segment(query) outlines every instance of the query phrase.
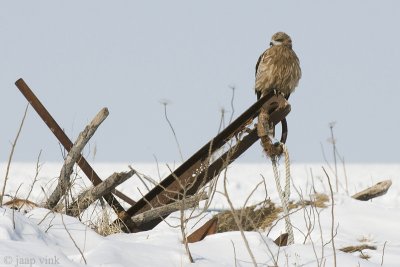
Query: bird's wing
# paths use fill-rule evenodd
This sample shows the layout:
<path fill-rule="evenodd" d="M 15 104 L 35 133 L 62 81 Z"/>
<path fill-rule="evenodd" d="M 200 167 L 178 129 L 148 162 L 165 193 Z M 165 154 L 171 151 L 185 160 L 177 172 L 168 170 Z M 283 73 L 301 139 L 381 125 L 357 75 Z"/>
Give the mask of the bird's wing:
<path fill-rule="evenodd" d="M 266 51 L 262 53 L 259 57 L 255 67 L 255 76 L 257 77 L 258 68 L 263 56 Z"/>
<path fill-rule="evenodd" d="M 258 69 L 264 55 L 267 51 L 264 51 L 259 57 L 256 64 L 255 69 L 255 74 L 256 80 L 257 82 L 258 70 Z M 259 100 L 261 97 L 261 91 L 257 90 L 257 88 L 255 88 L 255 92 L 257 96 L 257 100 Z"/>
<path fill-rule="evenodd" d="M 255 77 L 257 77 L 258 68 L 262 58 L 263 54 L 261 54 L 258 59 L 255 67 Z M 257 99 L 258 101 L 261 97 L 261 92 L 256 90 L 255 88 L 255 92 L 257 96 Z"/>
<path fill-rule="evenodd" d="M 273 84 L 274 79 L 275 79 L 273 74 L 274 74 L 276 70 L 276 66 L 274 62 L 274 47 L 270 47 L 272 48 L 267 49 L 260 57 L 256 65 L 256 71 L 255 88 L 256 92 L 265 90 Z"/>

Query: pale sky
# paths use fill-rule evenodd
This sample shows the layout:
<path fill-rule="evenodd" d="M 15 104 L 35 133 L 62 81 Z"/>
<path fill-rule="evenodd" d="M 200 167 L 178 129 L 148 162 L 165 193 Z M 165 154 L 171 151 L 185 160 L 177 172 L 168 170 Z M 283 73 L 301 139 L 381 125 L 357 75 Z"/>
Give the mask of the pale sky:
<path fill-rule="evenodd" d="M 289 133 L 287 144 L 293 162 L 323 162 L 321 143 L 331 159 L 331 148 L 327 141 L 330 135 L 328 124 L 336 120 L 335 132 L 339 151 L 347 162 L 399 162 L 400 135 L 399 114 L 400 84 L 399 80 L 400 44 L 400 1 L 375 1 L 369 0 L 347 1 L 180 1 L 4 1 L 0 5 L 0 124 L 0 160 L 6 162 L 27 101 L 13 84 L 19 78 L 23 78 L 73 141 L 80 132 L 102 107 L 109 107 L 110 114 L 90 142 L 89 160 L 101 162 L 154 162 L 154 156 L 161 162 L 181 161 L 171 130 L 165 119 L 161 101 L 168 100 L 168 116 L 174 126 L 185 160 L 217 133 L 222 108 L 227 110 L 227 120 L 231 114 L 231 86 L 235 86 L 234 119 L 255 101 L 254 86 L 254 67 L 258 57 L 268 46 L 271 35 L 278 31 L 285 31 L 292 37 L 294 49 L 300 59 L 303 76 L 297 89 L 290 99 L 292 110 L 288 117 Z M 35 161 L 41 149 L 41 162 L 62 161 L 62 156 L 57 140 L 31 107 L 14 154 L 14 161 Z M 266 161 L 257 142 L 242 156 L 242 160 L 257 162 Z M 97 153 L 93 160 L 93 147 Z"/>

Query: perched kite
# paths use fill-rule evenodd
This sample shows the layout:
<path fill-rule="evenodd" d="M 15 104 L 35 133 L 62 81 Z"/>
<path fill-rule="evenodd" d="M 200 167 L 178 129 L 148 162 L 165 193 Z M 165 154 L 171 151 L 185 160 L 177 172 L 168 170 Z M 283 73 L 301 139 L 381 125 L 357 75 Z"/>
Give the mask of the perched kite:
<path fill-rule="evenodd" d="M 257 99 L 271 92 L 272 91 L 283 94 L 287 100 L 298 84 L 301 77 L 301 70 L 299 60 L 296 54 L 292 49 L 292 41 L 289 35 L 283 32 L 276 32 L 271 39 L 270 46 L 259 58 L 256 65 L 256 74 L 255 91 L 257 95 Z"/>

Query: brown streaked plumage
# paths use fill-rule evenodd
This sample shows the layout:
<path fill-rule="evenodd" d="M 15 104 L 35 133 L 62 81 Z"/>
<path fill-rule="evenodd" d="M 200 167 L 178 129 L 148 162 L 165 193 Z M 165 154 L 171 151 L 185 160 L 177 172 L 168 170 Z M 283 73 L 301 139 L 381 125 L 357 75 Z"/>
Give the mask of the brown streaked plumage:
<path fill-rule="evenodd" d="M 276 32 L 271 39 L 270 46 L 259 58 L 256 65 L 256 76 L 255 89 L 258 99 L 262 96 L 274 90 L 284 95 L 287 100 L 298 84 L 301 77 L 301 70 L 299 60 L 296 54 L 292 49 L 292 41 L 289 35 L 283 32 Z"/>

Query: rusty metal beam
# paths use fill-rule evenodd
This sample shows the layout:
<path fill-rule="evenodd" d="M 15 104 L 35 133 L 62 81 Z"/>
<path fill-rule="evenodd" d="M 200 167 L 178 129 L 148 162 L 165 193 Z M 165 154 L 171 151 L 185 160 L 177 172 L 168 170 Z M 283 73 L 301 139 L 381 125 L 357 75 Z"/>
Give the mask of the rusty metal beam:
<path fill-rule="evenodd" d="M 215 234 L 216 232 L 217 234 L 218 224 L 218 217 L 214 217 L 208 221 L 202 226 L 195 231 L 187 237 L 187 242 L 190 243 L 194 243 L 203 240 L 206 236 Z"/>
<path fill-rule="evenodd" d="M 128 213 L 131 217 L 138 212 L 141 208 L 158 195 L 166 188 L 176 180 L 175 177 L 179 177 L 187 175 L 200 167 L 201 163 L 207 159 L 210 155 L 224 145 L 234 134 L 239 132 L 246 125 L 249 120 L 252 120 L 256 117 L 259 110 L 271 95 L 263 97 L 259 100 L 228 126 L 220 133 L 201 148 L 180 166 L 170 175 L 162 181 L 159 185 L 155 187 L 132 207 L 128 209 Z"/>
<path fill-rule="evenodd" d="M 73 144 L 51 115 L 36 96 L 23 79 L 20 79 L 15 82 L 15 84 L 31 105 L 67 151 L 69 152 L 73 145 Z M 87 177 L 91 180 L 94 185 L 99 185 L 102 181 L 100 178 L 90 165 L 82 155 L 77 163 Z M 113 207 L 119 217 L 123 217 L 126 216 L 125 211 L 121 205 L 112 195 L 113 194 L 104 195 L 104 199 L 107 201 L 109 205 Z M 122 193 L 114 189 L 113 193 L 128 203 L 132 205 L 137 203 Z"/>
<path fill-rule="evenodd" d="M 247 110 L 224 130 L 192 156 L 175 171 L 163 180 L 160 184 L 156 186 L 134 205 L 127 210 L 129 216 L 139 214 L 152 208 L 167 204 L 180 197 L 183 191 L 182 185 L 190 185 L 190 188 L 184 193 L 188 196 L 196 193 L 199 188 L 203 186 L 216 176 L 231 163 L 259 139 L 256 129 L 251 130 L 250 133 L 216 160 L 209 165 L 208 162 L 213 152 L 220 148 L 234 136 L 243 131 L 244 127 L 258 115 L 260 108 L 264 105 L 269 109 L 271 122 L 275 125 L 282 121 L 290 111 L 290 106 L 282 96 L 269 95 L 262 98 Z M 158 218 L 148 223 L 142 225 L 133 231 L 141 231 L 151 229 L 163 220 Z"/>

